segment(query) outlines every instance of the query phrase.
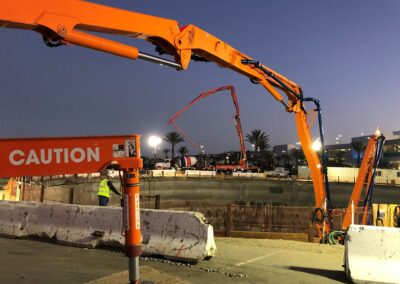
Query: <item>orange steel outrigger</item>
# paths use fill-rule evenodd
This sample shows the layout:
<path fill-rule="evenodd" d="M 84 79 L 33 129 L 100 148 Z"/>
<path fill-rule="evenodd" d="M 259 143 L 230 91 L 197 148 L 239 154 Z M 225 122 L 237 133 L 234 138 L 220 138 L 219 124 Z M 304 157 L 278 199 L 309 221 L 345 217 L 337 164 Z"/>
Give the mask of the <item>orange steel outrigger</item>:
<path fill-rule="evenodd" d="M 180 27 L 177 21 L 110 7 L 85 1 L 71 0 L 1 0 L 0 5 L 0 27 L 34 30 L 42 35 L 46 44 L 51 47 L 73 44 L 131 59 L 141 59 L 154 62 L 182 70 L 187 69 L 191 60 L 200 61 L 211 61 L 216 63 L 221 67 L 226 67 L 247 77 L 254 83 L 262 85 L 276 100 L 284 105 L 287 112 L 294 112 L 298 135 L 311 171 L 315 195 L 316 208 L 325 210 L 324 205 L 330 206 L 326 166 L 323 150 L 323 163 L 322 166 L 316 152 L 311 149 L 312 139 L 308 117 L 304 102 L 311 102 L 318 104 L 317 100 L 310 98 L 304 98 L 301 87 L 280 74 L 239 51 L 220 39 L 193 25 Z M 170 60 L 140 52 L 136 47 L 110 40 L 98 35 L 90 34 L 93 32 L 100 34 L 110 34 L 146 40 L 156 46 L 159 53 L 172 55 L 174 60 Z M 319 236 L 330 231 L 330 225 L 326 217 L 322 224 L 317 224 Z M 320 135 L 323 143 L 322 127 L 320 127 Z M 287 96 L 286 101 L 281 93 Z"/>
<path fill-rule="evenodd" d="M 362 200 L 360 199 L 365 185 L 366 192 L 365 190 L 361 223 L 366 225 L 369 221 L 368 214 L 370 213 L 372 200 L 373 188 L 377 165 L 381 155 L 385 138 L 377 129 L 375 134 L 370 136 L 359 171 L 359 172 L 353 191 L 348 204 L 342 224 L 342 230 L 347 230 L 348 226 L 351 224 L 352 216 L 357 210 L 360 207 L 359 204 Z"/>
<path fill-rule="evenodd" d="M 123 198 L 124 202 L 123 211 L 123 224 L 125 235 L 125 252 L 129 259 L 129 265 L 133 270 L 137 270 L 134 274 L 138 275 L 138 266 L 141 249 L 141 243 L 139 193 L 139 170 L 144 166 L 140 155 L 140 135 L 127 135 L 122 136 L 82 137 L 54 138 L 10 139 L 0 139 L 0 146 L 2 153 L 0 159 L 1 177 L 37 176 L 84 173 L 98 173 L 111 164 L 115 168 L 123 172 Z"/>
<path fill-rule="evenodd" d="M 177 125 L 176 120 L 179 116 L 193 105 L 202 99 L 209 96 L 219 92 L 227 90 L 230 94 L 232 98 L 233 103 L 235 107 L 236 113 L 234 117 L 235 121 L 235 127 L 239 138 L 240 144 L 240 149 L 241 155 L 239 163 L 240 167 L 247 168 L 247 159 L 246 150 L 244 142 L 242 129 L 241 125 L 240 114 L 240 110 L 235 89 L 233 86 L 228 85 L 207 91 L 200 94 L 183 108 L 177 112 L 169 119 L 168 123 L 173 125 L 176 130 L 183 136 L 185 137 L 185 140 L 189 142 L 193 147 L 197 149 L 201 152 L 201 148 L 199 144 L 195 143 L 185 132 L 182 128 Z"/>

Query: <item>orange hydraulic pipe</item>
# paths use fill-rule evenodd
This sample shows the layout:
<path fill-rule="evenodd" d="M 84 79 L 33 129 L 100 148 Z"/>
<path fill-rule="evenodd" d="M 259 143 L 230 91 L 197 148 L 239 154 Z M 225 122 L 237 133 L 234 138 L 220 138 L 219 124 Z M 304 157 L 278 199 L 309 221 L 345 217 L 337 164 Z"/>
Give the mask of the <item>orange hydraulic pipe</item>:
<path fill-rule="evenodd" d="M 137 48 L 132 46 L 127 45 L 116 42 L 100 37 L 95 36 L 90 34 L 77 31 L 73 30 L 72 32 L 65 36 L 65 40 L 70 43 L 82 46 L 96 50 L 108 53 L 127 58 L 134 60 L 138 58 L 139 52 Z"/>

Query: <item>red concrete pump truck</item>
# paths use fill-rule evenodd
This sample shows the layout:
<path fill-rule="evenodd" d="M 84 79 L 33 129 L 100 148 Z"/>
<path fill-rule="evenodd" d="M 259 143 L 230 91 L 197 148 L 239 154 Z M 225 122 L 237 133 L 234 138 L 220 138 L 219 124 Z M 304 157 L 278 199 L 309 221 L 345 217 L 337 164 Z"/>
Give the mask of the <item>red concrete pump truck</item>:
<path fill-rule="evenodd" d="M 233 103 L 235 107 L 235 116 L 233 117 L 235 121 L 235 127 L 237 134 L 239 138 L 240 148 L 240 158 L 238 164 L 216 164 L 215 167 L 216 171 L 224 172 L 228 171 L 231 172 L 233 171 L 258 170 L 254 167 L 249 167 L 247 157 L 240 117 L 240 110 L 235 89 L 233 86 L 224 86 L 203 92 L 194 99 L 183 108 L 177 112 L 169 119 L 168 123 L 174 126 L 177 132 L 181 134 L 200 154 L 202 151 L 201 145 L 193 141 L 187 133 L 177 124 L 176 119 L 179 117 L 187 110 L 202 99 L 218 93 L 224 91 L 228 91 L 232 99 Z"/>

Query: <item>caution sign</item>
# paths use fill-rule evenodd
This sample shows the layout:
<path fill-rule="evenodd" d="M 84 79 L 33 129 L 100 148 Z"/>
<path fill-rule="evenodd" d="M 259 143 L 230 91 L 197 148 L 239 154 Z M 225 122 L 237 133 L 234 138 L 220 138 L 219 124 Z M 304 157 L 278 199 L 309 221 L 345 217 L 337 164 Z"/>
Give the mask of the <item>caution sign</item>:
<path fill-rule="evenodd" d="M 38 138 L 27 139 L 0 139 L 0 173 L 1 177 L 37 176 L 66 174 L 89 173 L 100 172 L 108 162 L 115 161 L 121 166 L 128 168 L 142 168 L 141 160 L 138 154 L 140 154 L 139 136 L 135 135 L 125 136 L 83 137 Z"/>

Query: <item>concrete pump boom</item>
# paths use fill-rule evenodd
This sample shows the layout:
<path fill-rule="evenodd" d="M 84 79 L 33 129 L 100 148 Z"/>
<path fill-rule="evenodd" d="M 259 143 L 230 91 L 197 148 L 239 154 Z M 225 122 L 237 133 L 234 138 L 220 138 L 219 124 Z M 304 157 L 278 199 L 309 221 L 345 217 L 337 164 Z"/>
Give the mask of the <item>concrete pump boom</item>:
<path fill-rule="evenodd" d="M 375 134 L 370 136 L 368 142 L 360 168 L 359 173 L 344 216 L 342 224 L 342 230 L 346 230 L 351 223 L 352 216 L 357 210 L 360 207 L 359 204 L 362 200 L 360 199 L 365 185 L 365 191 L 362 212 L 362 217 L 359 223 L 364 224 L 369 224 L 368 215 L 370 213 L 372 202 L 373 189 L 377 167 L 383 150 L 383 145 L 385 141 L 385 138 L 378 129 Z"/>
<path fill-rule="evenodd" d="M 240 114 L 240 110 L 235 89 L 233 86 L 224 86 L 218 88 L 207 91 L 200 94 L 183 108 L 177 112 L 169 119 L 168 123 L 173 125 L 176 130 L 195 148 L 201 152 L 201 148 L 199 144 L 195 143 L 185 132 L 181 127 L 177 125 L 176 120 L 180 115 L 196 103 L 202 99 L 209 96 L 225 90 L 229 91 L 236 111 L 234 118 L 235 120 L 235 127 L 239 138 L 240 146 L 240 151 L 241 155 L 239 165 L 247 167 L 247 159 L 246 150 L 244 142 L 242 129 L 241 125 Z"/>
<path fill-rule="evenodd" d="M 330 203 L 325 156 L 325 151 L 322 151 L 323 158 L 321 163 L 317 154 L 311 147 L 313 141 L 310 128 L 309 115 L 305 108 L 304 102 L 312 102 L 317 106 L 319 121 L 321 122 L 319 103 L 317 99 L 304 97 L 300 86 L 273 70 L 234 48 L 220 39 L 193 25 L 189 25 L 181 27 L 177 21 L 78 0 L 1 0 L 0 5 L 0 27 L 32 30 L 41 34 L 46 44 L 51 47 L 73 44 L 131 59 L 141 59 L 172 67 L 178 70 L 183 70 L 187 69 L 191 60 L 200 61 L 210 61 L 248 77 L 252 82 L 260 84 L 279 102 L 285 107 L 286 111 L 294 113 L 299 138 L 311 172 L 315 195 L 315 207 L 321 211 L 329 210 Z M 172 60 L 140 52 L 136 47 L 104 38 L 98 34 L 111 34 L 145 40 L 155 45 L 160 55 L 165 54 L 174 56 Z M 330 224 L 328 217 L 317 225 L 318 236 L 330 231 Z M 320 123 L 320 135 L 323 143 L 323 131 Z"/>

